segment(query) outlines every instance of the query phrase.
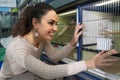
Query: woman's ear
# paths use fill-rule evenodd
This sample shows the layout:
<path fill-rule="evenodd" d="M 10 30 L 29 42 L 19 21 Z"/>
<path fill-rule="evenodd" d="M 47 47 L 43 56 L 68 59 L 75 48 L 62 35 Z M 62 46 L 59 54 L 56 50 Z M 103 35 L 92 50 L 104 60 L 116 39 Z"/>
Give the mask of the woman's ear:
<path fill-rule="evenodd" d="M 38 28 L 39 26 L 39 21 L 35 18 L 32 19 L 32 25 L 35 27 L 33 28 Z"/>

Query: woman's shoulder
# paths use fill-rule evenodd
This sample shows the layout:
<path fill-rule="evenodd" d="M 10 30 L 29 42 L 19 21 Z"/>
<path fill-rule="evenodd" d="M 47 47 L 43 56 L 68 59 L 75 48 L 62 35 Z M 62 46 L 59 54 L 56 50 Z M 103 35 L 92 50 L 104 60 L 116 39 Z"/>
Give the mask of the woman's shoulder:
<path fill-rule="evenodd" d="M 24 43 L 24 39 L 20 36 L 17 36 L 13 38 L 10 43 L 12 44 L 15 43 L 19 44 Z"/>
<path fill-rule="evenodd" d="M 25 42 L 23 38 L 20 36 L 15 36 L 17 37 L 12 38 L 11 42 L 9 43 L 7 48 L 10 47 L 14 47 L 15 48 L 17 46 L 21 46 L 21 48 L 24 44 L 25 47 Z"/>

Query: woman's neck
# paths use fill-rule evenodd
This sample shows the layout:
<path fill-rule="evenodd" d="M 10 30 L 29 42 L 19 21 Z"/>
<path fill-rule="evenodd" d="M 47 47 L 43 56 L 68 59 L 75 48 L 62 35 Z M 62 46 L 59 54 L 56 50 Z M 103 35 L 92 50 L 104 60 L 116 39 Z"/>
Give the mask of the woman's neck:
<path fill-rule="evenodd" d="M 34 33 L 30 32 L 29 33 L 23 36 L 23 38 L 24 38 L 30 43 L 34 46 L 38 48 L 40 43 L 41 42 L 37 40 L 37 41 L 34 39 L 33 34 Z"/>

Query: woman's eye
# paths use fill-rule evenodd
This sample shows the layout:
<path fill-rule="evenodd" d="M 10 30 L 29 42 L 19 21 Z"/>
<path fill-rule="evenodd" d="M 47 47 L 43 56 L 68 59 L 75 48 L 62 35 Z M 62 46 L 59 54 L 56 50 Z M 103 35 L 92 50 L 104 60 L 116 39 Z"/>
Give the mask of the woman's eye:
<path fill-rule="evenodd" d="M 49 22 L 50 25 L 54 25 L 54 23 L 53 22 Z"/>

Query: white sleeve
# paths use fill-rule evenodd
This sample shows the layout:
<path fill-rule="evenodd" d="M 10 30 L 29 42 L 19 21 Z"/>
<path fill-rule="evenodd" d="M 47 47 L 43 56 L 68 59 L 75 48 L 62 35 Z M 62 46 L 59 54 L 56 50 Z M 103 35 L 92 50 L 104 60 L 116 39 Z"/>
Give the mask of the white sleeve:
<path fill-rule="evenodd" d="M 86 67 L 85 61 L 80 61 L 78 62 L 70 63 L 68 66 L 68 75 L 73 75 L 83 71 L 86 71 L 87 69 L 87 65 Z"/>

